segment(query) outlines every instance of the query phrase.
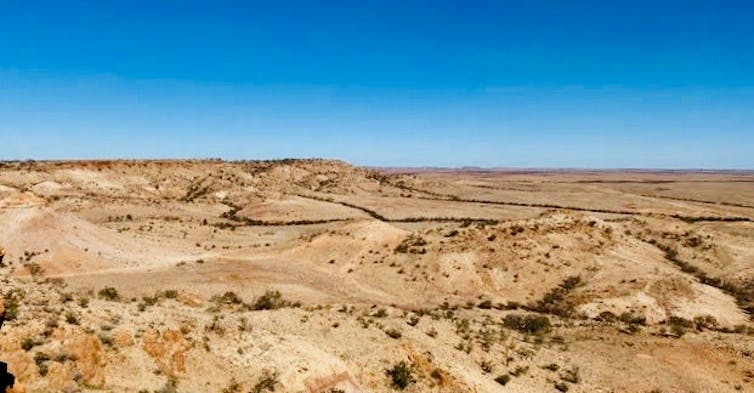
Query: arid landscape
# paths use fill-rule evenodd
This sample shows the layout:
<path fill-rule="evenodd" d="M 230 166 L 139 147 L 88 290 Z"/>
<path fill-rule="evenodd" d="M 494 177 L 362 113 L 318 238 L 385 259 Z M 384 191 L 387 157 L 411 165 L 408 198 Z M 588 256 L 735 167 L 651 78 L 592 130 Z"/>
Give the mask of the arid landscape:
<path fill-rule="evenodd" d="M 365 392 L 754 392 L 754 173 L 742 171 L 538 171 L 510 170 L 370 169 L 330 160 L 283 160 L 273 161 L 170 160 L 164 161 L 109 161 L 5 162 L 0 164 L 0 245 L 6 249 L 0 285 L 5 321 L 0 332 L 0 359 L 17 380 L 12 392 L 303 392 L 308 393 Z"/>

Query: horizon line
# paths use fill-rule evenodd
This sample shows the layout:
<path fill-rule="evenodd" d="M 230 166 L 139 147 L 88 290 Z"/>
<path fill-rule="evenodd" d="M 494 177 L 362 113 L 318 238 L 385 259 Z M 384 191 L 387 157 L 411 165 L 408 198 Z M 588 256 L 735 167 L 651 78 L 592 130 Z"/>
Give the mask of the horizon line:
<path fill-rule="evenodd" d="M 129 158 L 120 157 L 116 158 L 66 158 L 60 159 L 54 158 L 36 159 L 32 158 L 20 159 L 0 159 L 0 164 L 27 163 L 92 163 L 115 162 L 212 162 L 235 163 L 266 162 L 297 161 L 339 161 L 355 167 L 385 171 L 402 172 L 415 172 L 419 171 L 434 172 L 452 171 L 457 172 L 644 172 L 648 173 L 665 172 L 710 173 L 739 173 L 754 174 L 754 168 L 718 168 L 690 167 L 686 168 L 678 167 L 591 167 L 509 166 L 484 166 L 470 165 L 448 166 L 424 165 L 413 166 L 409 165 L 362 165 L 338 158 L 314 157 L 291 157 L 248 159 L 230 159 L 215 157 L 198 157 L 182 158 L 172 157 L 150 158 Z"/>

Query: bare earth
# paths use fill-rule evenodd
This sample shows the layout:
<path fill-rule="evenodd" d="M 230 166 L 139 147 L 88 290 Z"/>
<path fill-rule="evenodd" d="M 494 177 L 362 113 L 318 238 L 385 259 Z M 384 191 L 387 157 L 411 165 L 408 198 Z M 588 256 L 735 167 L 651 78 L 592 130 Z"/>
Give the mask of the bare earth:
<path fill-rule="evenodd" d="M 0 358 L 18 380 L 13 392 L 391 392 L 405 386 L 405 392 L 754 392 L 754 208 L 754 173 L 746 172 L 371 170 L 326 160 L 286 160 L 270 162 L 151 161 L 0 163 L 0 242 L 7 250 L 0 291 L 7 320 L 0 333 Z"/>

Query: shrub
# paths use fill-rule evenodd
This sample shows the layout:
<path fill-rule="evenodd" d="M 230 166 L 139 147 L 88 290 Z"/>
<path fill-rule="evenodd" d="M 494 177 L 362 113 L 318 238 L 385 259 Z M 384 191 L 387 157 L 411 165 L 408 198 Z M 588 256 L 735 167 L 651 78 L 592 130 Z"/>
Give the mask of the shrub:
<path fill-rule="evenodd" d="M 242 299 L 234 292 L 228 291 L 220 295 L 216 295 L 211 298 L 212 302 L 220 304 L 235 305 L 243 303 Z"/>
<path fill-rule="evenodd" d="M 704 329 L 713 330 L 718 329 L 718 323 L 715 317 L 709 314 L 705 315 L 695 316 L 693 321 L 696 329 L 700 331 Z"/>
<path fill-rule="evenodd" d="M 568 385 L 562 382 L 555 382 L 554 385 L 555 389 L 561 392 L 566 392 L 569 390 Z"/>
<path fill-rule="evenodd" d="M 103 344 L 109 347 L 112 347 L 114 343 L 114 339 L 111 334 L 105 333 L 103 332 L 98 335 L 98 337 L 102 344 Z"/>
<path fill-rule="evenodd" d="M 19 315 L 20 302 L 23 298 L 23 293 L 16 289 L 12 289 L 4 294 L 3 297 L 5 305 L 5 320 L 10 321 L 17 319 Z"/>
<path fill-rule="evenodd" d="M 509 328 L 525 333 L 532 334 L 540 334 L 549 332 L 551 329 L 551 323 L 548 317 L 532 314 L 521 315 L 519 314 L 510 314 L 504 317 L 504 325 Z"/>
<path fill-rule="evenodd" d="M 278 381 L 278 372 L 274 371 L 265 370 L 259 380 L 252 389 L 252 393 L 261 393 L 265 391 L 274 391 Z"/>
<path fill-rule="evenodd" d="M 67 361 L 74 361 L 78 358 L 74 355 L 68 354 L 64 352 L 61 352 L 56 355 L 54 359 L 55 361 L 60 363 L 64 363 Z"/>
<path fill-rule="evenodd" d="M 27 337 L 27 338 L 24 339 L 21 344 L 21 348 L 25 350 L 26 351 L 28 351 L 33 348 L 36 344 L 32 338 Z"/>
<path fill-rule="evenodd" d="M 480 302 L 477 307 L 481 309 L 491 309 L 492 307 L 492 302 L 489 300 L 485 300 L 481 302 Z"/>
<path fill-rule="evenodd" d="M 409 384 L 417 382 L 413 375 L 413 367 L 409 365 L 404 361 L 400 361 L 400 362 L 394 365 L 393 368 L 387 370 L 386 373 L 391 379 L 391 383 L 393 387 L 403 391 Z"/>
<path fill-rule="evenodd" d="M 38 368 L 39 374 L 44 377 L 48 371 L 47 363 L 51 358 L 47 353 L 41 352 L 37 352 L 34 356 L 34 361 Z"/>
<path fill-rule="evenodd" d="M 553 372 L 555 372 L 559 370 L 559 365 L 555 363 L 550 363 L 550 364 L 543 366 L 543 368 Z"/>
<path fill-rule="evenodd" d="M 252 307 L 255 310 L 272 310 L 284 307 L 289 304 L 283 300 L 282 295 L 279 291 L 275 290 L 267 291 L 261 296 L 257 299 Z"/>
<path fill-rule="evenodd" d="M 110 301 L 117 301 L 121 298 L 116 288 L 110 287 L 105 287 L 98 292 L 98 296 L 103 299 Z"/>
<path fill-rule="evenodd" d="M 65 317 L 67 323 L 74 325 L 78 325 L 79 321 L 77 315 L 71 311 L 67 311 Z"/>
<path fill-rule="evenodd" d="M 402 332 L 396 329 L 389 329 L 384 332 L 388 335 L 388 336 L 394 339 L 398 339 L 402 337 Z"/>
<path fill-rule="evenodd" d="M 495 381 L 501 385 L 505 386 L 511 379 L 511 378 L 509 375 L 505 374 L 503 375 L 501 375 L 495 378 Z"/>
<path fill-rule="evenodd" d="M 694 323 L 691 321 L 680 317 L 674 316 L 670 316 L 666 322 L 670 326 L 671 332 L 674 336 L 679 337 L 683 336 L 687 330 L 694 327 Z"/>
<path fill-rule="evenodd" d="M 597 321 L 610 323 L 614 322 L 619 318 L 615 314 L 610 311 L 603 311 L 595 318 Z"/>
<path fill-rule="evenodd" d="M 40 276 L 44 274 L 44 270 L 38 263 L 34 262 L 29 262 L 24 264 L 24 268 L 25 267 L 29 270 L 30 274 L 34 277 Z"/>
<path fill-rule="evenodd" d="M 567 317 L 571 316 L 574 310 L 574 305 L 566 300 L 567 295 L 574 289 L 581 284 L 581 276 L 570 276 L 564 280 L 561 284 L 551 290 L 530 309 L 540 312 L 557 315 L 563 317 Z"/>
<path fill-rule="evenodd" d="M 565 370 L 561 376 L 561 379 L 566 382 L 571 382 L 569 383 L 577 384 L 580 382 L 579 369 L 576 367 L 572 367 L 572 368 Z"/>
<path fill-rule="evenodd" d="M 147 306 L 152 306 L 158 303 L 159 301 L 159 297 L 157 296 L 143 296 L 142 299 L 143 303 Z"/>
<path fill-rule="evenodd" d="M 517 366 L 514 370 L 509 373 L 511 375 L 515 377 L 518 377 L 527 373 L 529 369 L 528 366 Z"/>
<path fill-rule="evenodd" d="M 426 249 L 422 246 L 425 246 L 429 243 L 420 236 L 415 235 L 411 235 L 403 240 L 394 250 L 395 253 L 423 254 L 426 253 Z"/>
<path fill-rule="evenodd" d="M 629 312 L 624 312 L 619 316 L 619 320 L 630 325 L 646 325 L 646 317 L 641 314 L 636 314 Z"/>
<path fill-rule="evenodd" d="M 233 378 L 228 386 L 222 390 L 222 393 L 239 393 L 243 390 L 242 389 L 241 385 Z"/>

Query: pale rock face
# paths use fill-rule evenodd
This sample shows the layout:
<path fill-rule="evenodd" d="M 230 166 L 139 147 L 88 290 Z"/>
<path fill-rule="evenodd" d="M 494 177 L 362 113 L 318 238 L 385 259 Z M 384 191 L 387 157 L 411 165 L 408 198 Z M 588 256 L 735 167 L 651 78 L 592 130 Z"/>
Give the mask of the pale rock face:
<path fill-rule="evenodd" d="M 227 199 L 229 193 L 226 191 L 219 191 L 214 194 L 217 199 L 221 201 Z"/>

